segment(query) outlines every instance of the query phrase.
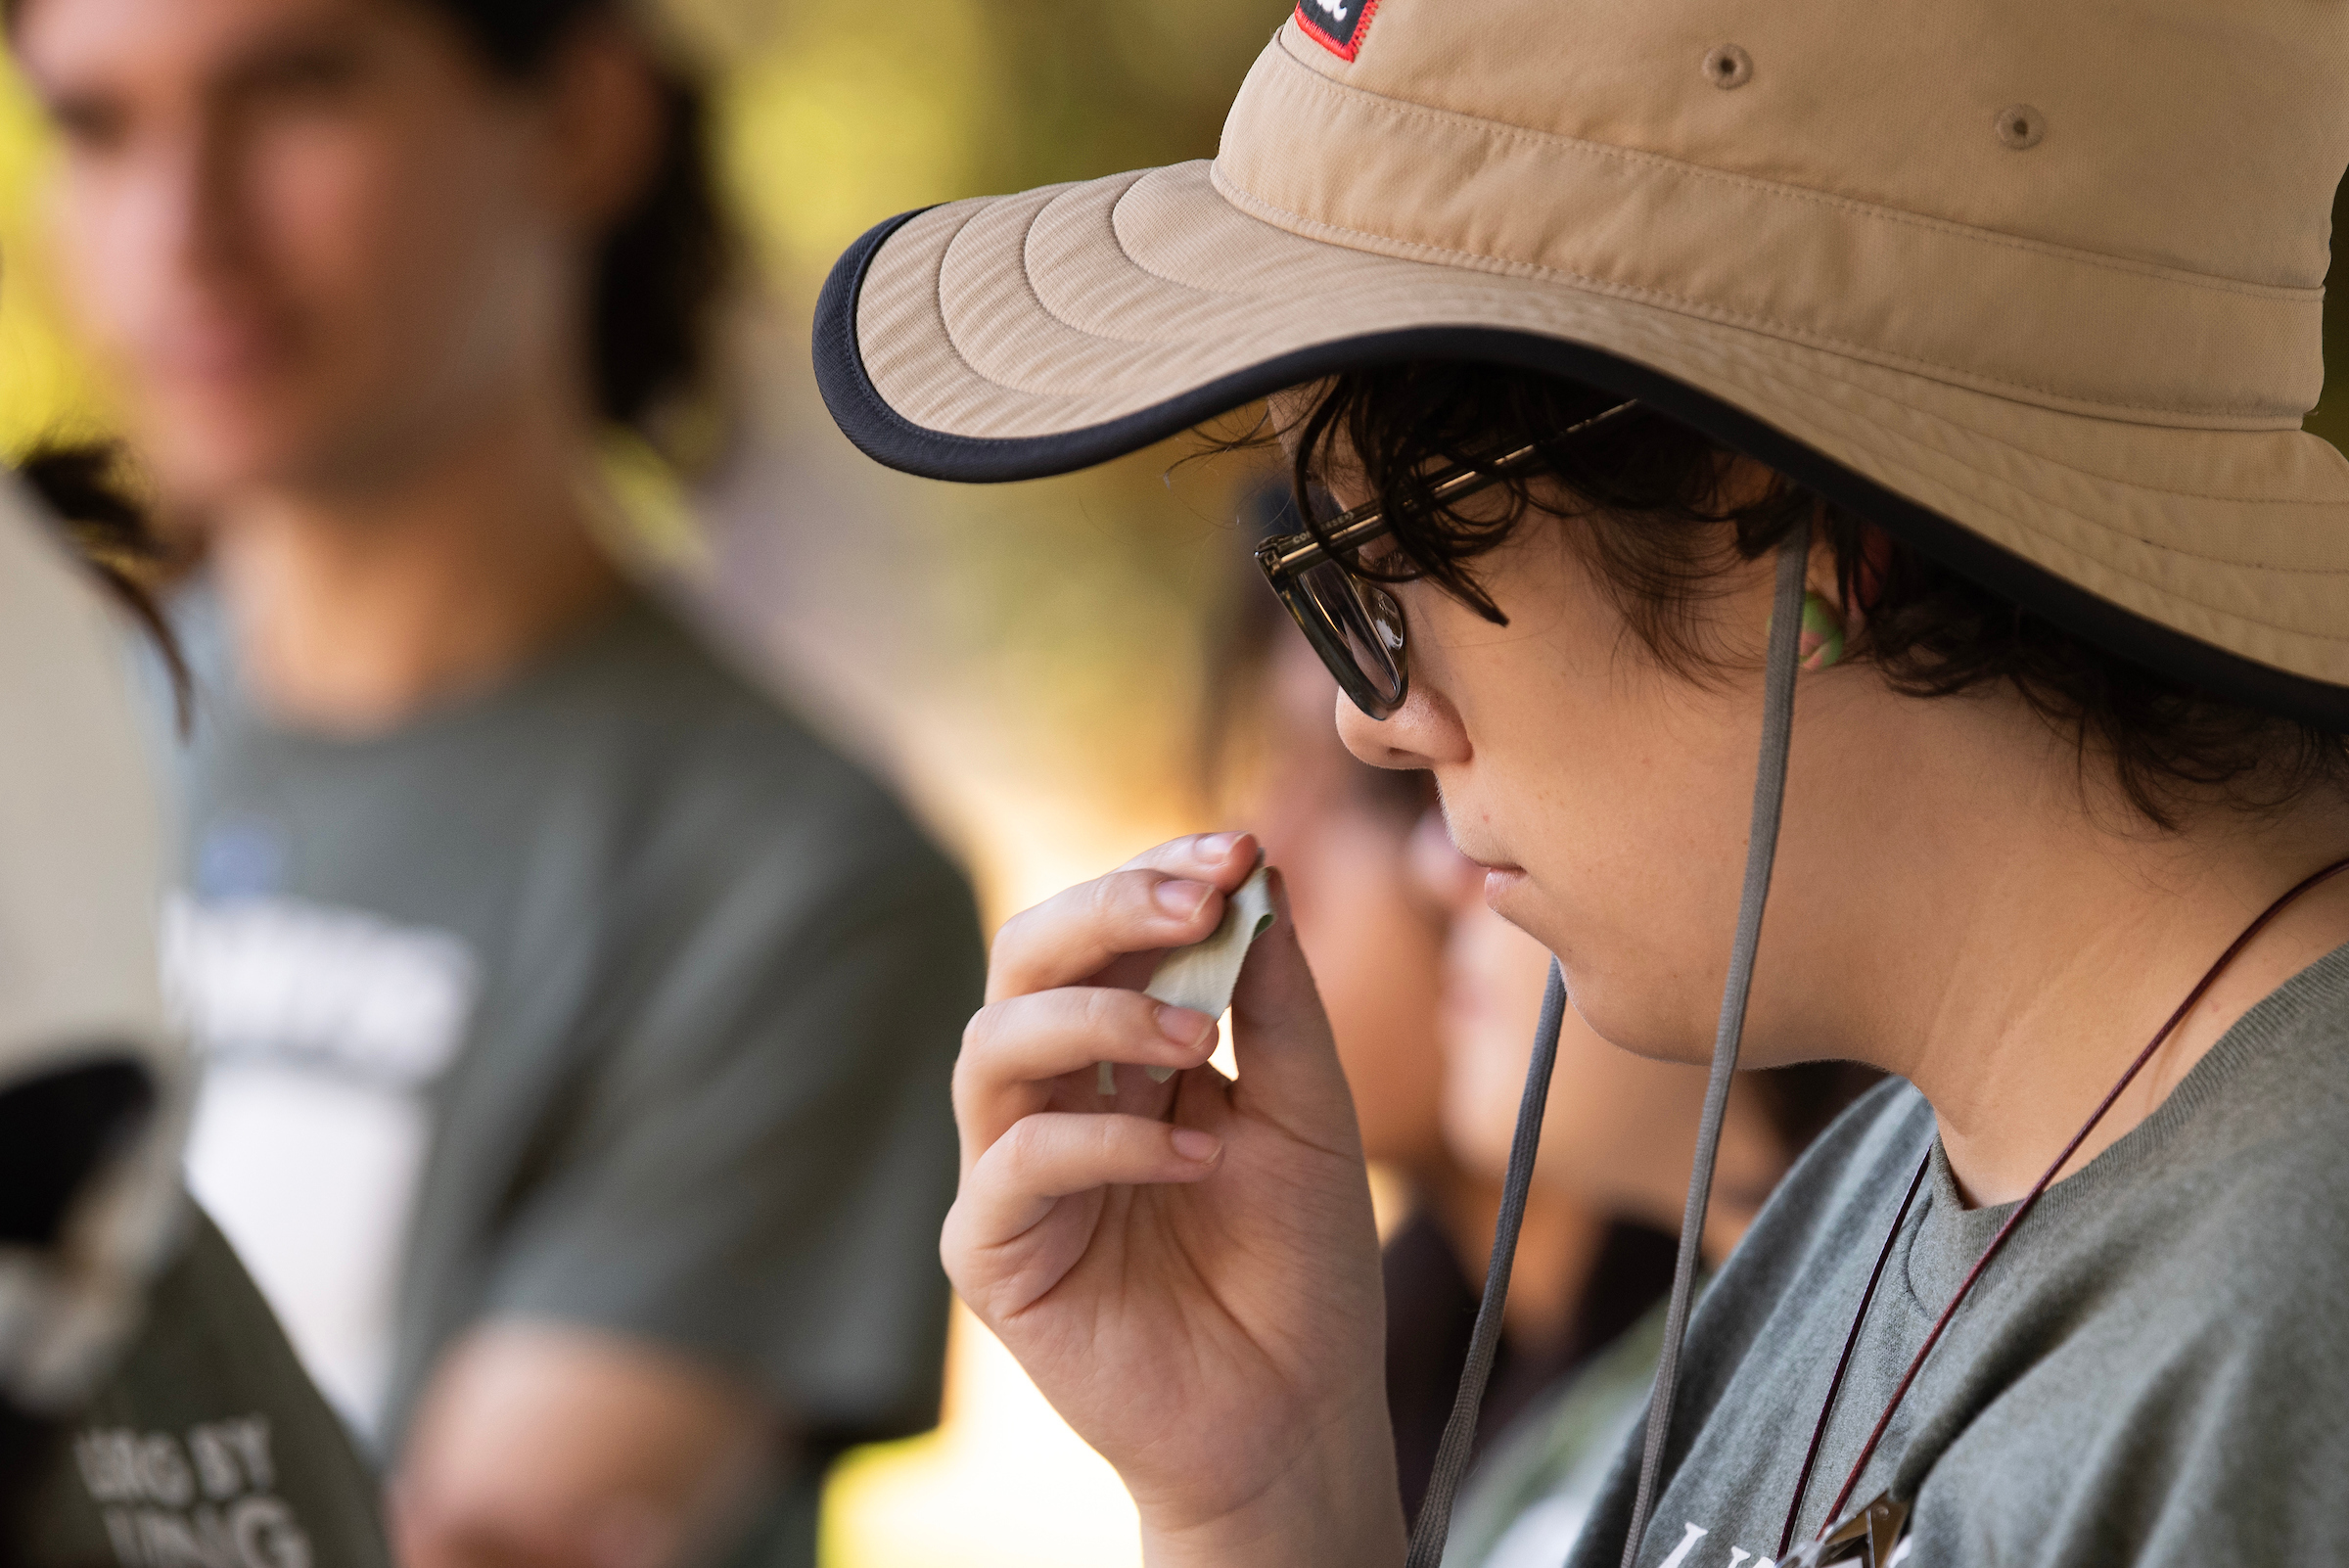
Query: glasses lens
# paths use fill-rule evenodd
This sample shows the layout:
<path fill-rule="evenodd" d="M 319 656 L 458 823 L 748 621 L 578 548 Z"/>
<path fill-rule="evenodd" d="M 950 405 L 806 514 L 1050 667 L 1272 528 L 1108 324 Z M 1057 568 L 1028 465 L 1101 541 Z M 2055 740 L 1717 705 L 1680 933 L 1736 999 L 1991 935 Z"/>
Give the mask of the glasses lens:
<path fill-rule="evenodd" d="M 1348 681 L 1348 670 L 1332 669 L 1357 703 L 1380 717 L 1401 704 L 1405 691 L 1405 624 L 1401 607 L 1383 586 L 1357 577 L 1335 562 L 1323 559 L 1305 569 L 1296 579 L 1299 592 L 1316 610 L 1324 630 L 1335 634 L 1337 649 L 1323 648 L 1325 659 L 1340 652 L 1350 665 L 1355 680 Z"/>

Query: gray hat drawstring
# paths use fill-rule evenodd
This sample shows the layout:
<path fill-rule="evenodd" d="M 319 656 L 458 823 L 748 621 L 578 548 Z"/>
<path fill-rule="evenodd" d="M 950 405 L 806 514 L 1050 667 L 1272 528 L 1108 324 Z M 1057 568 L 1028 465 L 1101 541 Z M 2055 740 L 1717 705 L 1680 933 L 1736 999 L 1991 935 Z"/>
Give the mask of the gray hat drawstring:
<path fill-rule="evenodd" d="M 1640 1475 L 1622 1560 L 1623 1568 L 1635 1568 L 1654 1504 L 1668 1439 L 1702 1234 L 1727 1102 L 1736 1070 L 1762 921 L 1773 871 L 1788 767 L 1793 703 L 1809 549 L 1808 530 L 1795 531 L 1780 547 L 1767 655 L 1764 712 L 1748 847 L 1736 931 L 1720 1011 L 1714 1055 L 1696 1144 L 1665 1330 L 1648 1411 Z"/>
<path fill-rule="evenodd" d="M 1697 1140 L 1664 1338 L 1648 1414 L 1640 1478 L 1623 1562 L 1633 1568 L 1652 1506 L 1666 1442 L 1719 1138 L 1737 1060 L 1761 922 L 1771 878 L 1786 777 L 1809 544 L 1805 530 L 1780 546 L 1767 652 L 1764 715 L 1748 853 L 1734 943 L 1721 1009 L 1713 1062 Z M 1513 1256 L 1525 1209 L 1567 999 L 1561 970 L 1553 958 L 1516 1124 L 1489 1268 L 1465 1364 L 1422 1506 L 1413 1524 L 1405 1568 L 1440 1568 L 1456 1490 L 1467 1469 L 1484 1393 L 1497 1356 Z"/>

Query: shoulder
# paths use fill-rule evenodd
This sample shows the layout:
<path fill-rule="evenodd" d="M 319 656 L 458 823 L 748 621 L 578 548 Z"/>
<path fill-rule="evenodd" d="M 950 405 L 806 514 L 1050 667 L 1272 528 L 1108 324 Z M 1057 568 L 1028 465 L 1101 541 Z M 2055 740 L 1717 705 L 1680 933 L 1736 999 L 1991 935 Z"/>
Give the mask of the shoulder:
<path fill-rule="evenodd" d="M 2113 1150 L 2130 1203 L 2144 1208 L 2143 1222 L 2176 1237 L 2168 1251 L 2208 1279 L 2201 1299 L 2237 1298 L 2233 1309 L 2265 1314 L 2337 1297 L 2349 1282 L 2349 947 L 2319 961 L 2246 1013 L 2147 1121 Z"/>
<path fill-rule="evenodd" d="M 730 664 L 666 609 L 646 602 L 632 608 L 560 701 L 587 711 L 614 787 L 626 793 L 638 843 L 657 857 L 666 853 L 698 860 L 720 845 L 736 873 L 749 876 L 762 863 L 790 863 L 805 880 L 904 886 L 932 893 L 964 888 L 961 874 L 890 788 Z"/>

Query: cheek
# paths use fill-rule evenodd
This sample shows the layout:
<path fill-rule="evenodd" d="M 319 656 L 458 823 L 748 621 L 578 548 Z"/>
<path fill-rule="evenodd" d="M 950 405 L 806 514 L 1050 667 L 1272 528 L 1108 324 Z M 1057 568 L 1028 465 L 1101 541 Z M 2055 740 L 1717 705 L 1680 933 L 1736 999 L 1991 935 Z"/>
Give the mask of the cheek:
<path fill-rule="evenodd" d="M 172 194 L 165 182 L 129 167 L 76 167 L 68 162 L 45 193 L 47 243 L 44 255 L 84 336 L 103 353 L 129 357 L 161 327 L 171 269 Z"/>
<path fill-rule="evenodd" d="M 1497 627 L 1416 584 L 1406 611 L 1428 631 L 1413 669 L 1425 669 L 1433 706 L 1452 715 L 1459 744 L 1437 767 L 1455 840 L 1472 857 L 1522 869 L 1487 880 L 1493 907 L 1560 955 L 1580 1006 L 1607 1038 L 1643 1054 L 1689 1061 L 1706 1057 L 1734 911 L 1748 819 L 1760 699 L 1739 681 L 1699 686 L 1653 664 L 1606 597 L 1563 545 L 1532 540 L 1497 553 L 1485 582 L 1511 621 Z"/>
<path fill-rule="evenodd" d="M 413 275 L 419 248 L 435 243 L 426 225 L 448 214 L 434 212 L 425 197 L 426 178 L 410 164 L 420 161 L 418 149 L 402 149 L 389 127 L 365 125 L 307 135 L 289 130 L 274 137 L 253 158 L 253 203 L 254 220 L 286 282 L 314 300 L 326 301 L 399 289 Z"/>
<path fill-rule="evenodd" d="M 1518 680 L 1465 715 L 1473 741 L 1473 761 L 1448 797 L 1469 820 L 1463 841 L 1522 867 L 1524 874 L 1491 883 L 1496 908 L 1561 957 L 1580 1004 L 1600 1030 L 1641 1053 L 1692 1060 L 1709 1049 L 1712 1001 L 1705 979 L 1724 953 L 1734 909 L 1749 809 L 1750 739 L 1741 748 L 1736 729 L 1650 676 L 1621 669 L 1604 675 Z"/>
<path fill-rule="evenodd" d="M 281 135 L 256 160 L 255 218 L 275 255 L 281 282 L 325 335 L 347 345 L 375 340 L 389 352 L 418 354 L 439 347 L 467 319 L 466 305 L 497 277 L 499 253 L 524 227 L 513 193 L 501 190 L 500 158 L 493 138 L 473 138 L 469 157 L 449 133 L 394 121 L 368 121 L 310 136 Z"/>

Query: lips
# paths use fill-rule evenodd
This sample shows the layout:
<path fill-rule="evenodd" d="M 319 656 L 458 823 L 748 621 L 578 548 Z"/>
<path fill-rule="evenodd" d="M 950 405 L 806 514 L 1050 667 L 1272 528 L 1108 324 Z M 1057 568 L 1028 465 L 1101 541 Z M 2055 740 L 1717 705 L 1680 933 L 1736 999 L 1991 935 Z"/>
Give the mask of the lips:
<path fill-rule="evenodd" d="M 1502 900 L 1525 884 L 1528 876 L 1520 866 L 1491 866 L 1485 871 L 1484 894 L 1487 904 L 1498 912 L 1507 913 L 1502 907 Z"/>
<path fill-rule="evenodd" d="M 248 300 L 207 299 L 183 301 L 153 339 L 152 366 L 167 378 L 198 384 L 232 383 L 265 375 L 281 367 L 293 349 L 295 334 L 284 313 Z"/>
<path fill-rule="evenodd" d="M 1455 852 L 1485 874 L 1487 900 L 1491 900 L 1497 884 L 1510 884 L 1525 877 L 1524 868 L 1518 864 L 1479 855 L 1462 843 L 1458 823 L 1451 813 L 1451 803 L 1446 801 L 1446 827 Z"/>

